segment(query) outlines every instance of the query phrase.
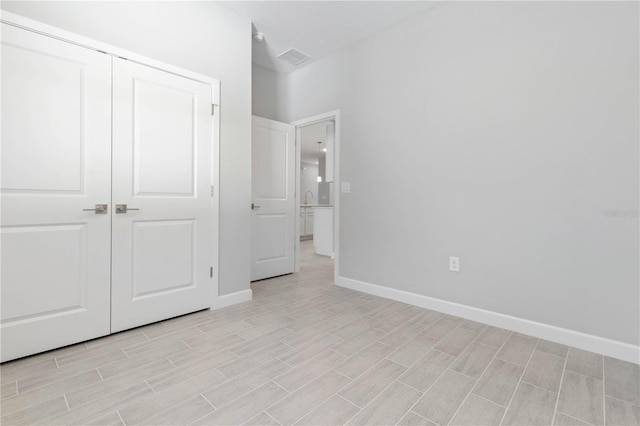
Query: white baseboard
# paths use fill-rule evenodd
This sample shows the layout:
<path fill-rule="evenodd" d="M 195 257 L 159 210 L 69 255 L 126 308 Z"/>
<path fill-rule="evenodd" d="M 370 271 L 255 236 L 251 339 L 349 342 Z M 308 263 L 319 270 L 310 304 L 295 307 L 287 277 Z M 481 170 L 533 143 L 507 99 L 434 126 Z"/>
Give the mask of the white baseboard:
<path fill-rule="evenodd" d="M 246 290 L 232 293 L 225 295 L 218 296 L 216 300 L 213 301 L 211 308 L 213 310 L 219 309 L 252 300 L 252 292 L 251 288 Z"/>
<path fill-rule="evenodd" d="M 338 276 L 336 280 L 336 285 L 358 291 L 456 316 L 529 335 L 558 343 L 601 354 L 634 363 L 640 363 L 640 347 L 625 343 L 580 332 L 486 310 L 430 297 Z"/>

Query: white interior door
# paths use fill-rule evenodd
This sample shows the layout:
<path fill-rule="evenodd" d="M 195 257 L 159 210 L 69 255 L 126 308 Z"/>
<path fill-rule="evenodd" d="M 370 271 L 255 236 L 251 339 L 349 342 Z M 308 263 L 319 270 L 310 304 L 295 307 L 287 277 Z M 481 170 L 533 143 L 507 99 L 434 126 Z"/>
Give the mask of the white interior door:
<path fill-rule="evenodd" d="M 110 204 L 111 96 L 111 57 L 106 55 L 2 23 L 1 43 L 1 122 L 1 219 L 1 362 L 104 335 L 109 333 L 111 205 L 105 214 L 96 214 L 92 209 L 98 204 Z"/>
<path fill-rule="evenodd" d="M 294 126 L 254 116 L 252 134 L 252 261 L 251 280 L 257 280 L 294 272 L 295 264 L 295 138 Z"/>
<path fill-rule="evenodd" d="M 213 224 L 211 185 L 212 167 L 212 89 L 210 85 L 121 59 L 113 59 L 113 201 L 114 205 L 112 251 L 112 332 L 117 331 L 210 307 L 213 279 L 210 274 L 212 264 Z M 116 205 L 127 205 L 127 211 L 119 213 Z"/>

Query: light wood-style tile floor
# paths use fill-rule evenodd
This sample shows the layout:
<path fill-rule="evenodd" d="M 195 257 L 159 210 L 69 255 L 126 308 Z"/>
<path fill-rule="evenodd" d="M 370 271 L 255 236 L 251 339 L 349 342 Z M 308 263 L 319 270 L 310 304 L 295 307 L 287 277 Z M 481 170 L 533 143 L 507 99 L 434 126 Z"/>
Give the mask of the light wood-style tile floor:
<path fill-rule="evenodd" d="M 313 254 L 310 240 L 303 243 L 301 273 L 253 283 L 254 301 L 216 311 L 203 311 L 1 365 L 2 424 L 102 424 L 106 425 L 167 424 L 289 425 L 293 424 L 470 425 L 518 424 L 523 425 L 640 425 L 640 366 L 444 314 L 333 286 L 332 261 Z"/>

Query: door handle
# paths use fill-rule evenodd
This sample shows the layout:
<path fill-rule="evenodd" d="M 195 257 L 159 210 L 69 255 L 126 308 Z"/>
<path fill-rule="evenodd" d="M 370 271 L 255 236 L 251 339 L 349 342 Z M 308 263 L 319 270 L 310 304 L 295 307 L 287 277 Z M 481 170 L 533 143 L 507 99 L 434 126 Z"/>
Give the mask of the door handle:
<path fill-rule="evenodd" d="M 126 205 L 128 204 L 116 204 L 116 214 L 122 214 L 126 213 L 131 210 L 134 210 L 137 211 L 141 209 L 137 208 L 130 208 Z"/>
<path fill-rule="evenodd" d="M 108 209 L 108 205 L 106 204 L 95 204 L 95 207 L 90 209 L 81 209 L 84 211 L 92 211 L 96 214 L 107 214 Z"/>
<path fill-rule="evenodd" d="M 259 209 L 262 207 L 260 206 L 258 206 L 253 203 L 252 202 L 251 207 L 252 210 Z"/>

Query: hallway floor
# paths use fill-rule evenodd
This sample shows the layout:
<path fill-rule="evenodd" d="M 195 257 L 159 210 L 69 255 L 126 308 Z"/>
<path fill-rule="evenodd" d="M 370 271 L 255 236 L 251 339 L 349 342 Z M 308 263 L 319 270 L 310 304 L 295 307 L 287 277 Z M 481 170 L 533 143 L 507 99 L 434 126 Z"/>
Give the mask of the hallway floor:
<path fill-rule="evenodd" d="M 1 365 L 2 424 L 103 424 L 107 425 L 162 424 L 248 424 L 263 425 L 319 424 L 488 425 L 509 424 L 532 425 L 640 425 L 640 366 L 463 319 L 334 286 L 332 260 L 313 254 L 312 241 L 303 241 L 300 273 L 252 283 L 254 300 L 217 311 L 203 311 Z"/>

